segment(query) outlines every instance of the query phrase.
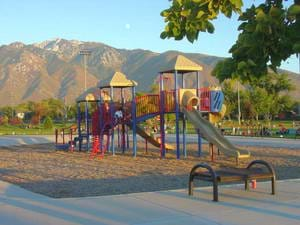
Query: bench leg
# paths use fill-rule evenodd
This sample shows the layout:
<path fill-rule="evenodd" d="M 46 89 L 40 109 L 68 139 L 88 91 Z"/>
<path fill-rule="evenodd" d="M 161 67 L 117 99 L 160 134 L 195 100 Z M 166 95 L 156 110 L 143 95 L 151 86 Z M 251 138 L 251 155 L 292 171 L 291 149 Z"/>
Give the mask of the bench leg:
<path fill-rule="evenodd" d="M 217 181 L 213 181 L 213 201 L 218 202 L 218 182 Z"/>
<path fill-rule="evenodd" d="M 246 179 L 245 182 L 245 190 L 248 191 L 249 189 L 249 180 Z"/>
<path fill-rule="evenodd" d="M 275 195 L 275 183 L 276 179 L 274 175 L 271 179 L 272 187 L 272 195 Z"/>
<path fill-rule="evenodd" d="M 190 177 L 189 182 L 189 188 L 188 193 L 191 197 L 193 194 L 193 190 L 194 186 L 193 177 Z"/>

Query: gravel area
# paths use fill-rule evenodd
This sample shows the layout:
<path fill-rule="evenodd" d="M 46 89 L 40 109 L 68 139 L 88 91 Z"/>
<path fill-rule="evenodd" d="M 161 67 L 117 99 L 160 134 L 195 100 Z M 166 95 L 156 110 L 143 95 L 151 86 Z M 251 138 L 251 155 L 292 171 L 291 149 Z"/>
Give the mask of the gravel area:
<path fill-rule="evenodd" d="M 166 159 L 160 159 L 158 149 L 151 146 L 146 154 L 144 150 L 144 143 L 140 142 L 138 146 L 139 151 L 137 157 L 133 158 L 130 150 L 124 154 L 119 153 L 114 156 L 108 154 L 103 158 L 97 157 L 90 159 L 89 153 L 83 152 L 72 152 L 56 151 L 54 144 L 45 144 L 3 147 L 0 147 L 0 179 L 15 184 L 31 191 L 56 198 L 109 195 L 117 194 L 187 188 L 188 176 L 191 167 L 197 163 L 202 162 L 210 163 L 216 166 L 235 166 L 235 159 L 227 157 L 223 155 L 216 156 L 215 162 L 210 162 L 210 157 L 207 145 L 203 145 L 203 157 L 197 157 L 196 144 L 187 144 L 188 158 L 177 160 L 174 151 L 168 151 Z M 263 159 L 273 164 L 277 173 L 278 179 L 300 178 L 300 151 L 297 149 L 290 149 L 258 147 L 242 147 L 251 151 L 252 156 L 249 160 L 241 161 L 240 167 L 243 167 L 251 161 L 255 159 Z M 202 185 L 210 185 L 206 183 Z"/>

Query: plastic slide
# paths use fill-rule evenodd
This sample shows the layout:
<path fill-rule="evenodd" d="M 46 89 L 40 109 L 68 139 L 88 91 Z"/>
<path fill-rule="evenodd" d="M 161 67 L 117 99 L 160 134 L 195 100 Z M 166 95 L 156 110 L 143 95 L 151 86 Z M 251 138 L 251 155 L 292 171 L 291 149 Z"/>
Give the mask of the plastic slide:
<path fill-rule="evenodd" d="M 154 146 L 159 148 L 161 144 L 160 140 L 159 139 L 152 136 L 141 127 L 137 125 L 136 128 L 136 130 L 137 134 L 138 134 Z M 176 148 L 171 145 L 167 144 L 165 144 L 166 151 L 167 150 L 173 150 Z"/>
<path fill-rule="evenodd" d="M 182 110 L 186 116 L 189 121 L 193 124 L 195 128 L 200 130 L 200 132 L 204 139 L 205 139 L 210 143 L 218 147 L 220 151 L 224 153 L 225 155 L 237 157 L 238 159 L 251 157 L 250 156 L 250 152 L 249 151 L 240 149 L 236 147 L 227 139 L 223 136 L 219 130 L 214 127 L 211 123 L 202 117 L 200 112 L 190 105 L 193 101 L 190 99 L 197 97 L 189 92 L 186 97 L 182 99 L 182 106 L 183 104 Z"/>

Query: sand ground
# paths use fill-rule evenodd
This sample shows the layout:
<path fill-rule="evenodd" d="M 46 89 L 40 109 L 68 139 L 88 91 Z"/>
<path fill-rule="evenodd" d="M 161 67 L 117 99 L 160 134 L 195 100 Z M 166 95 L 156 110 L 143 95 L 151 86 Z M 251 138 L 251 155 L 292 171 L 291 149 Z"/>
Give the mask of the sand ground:
<path fill-rule="evenodd" d="M 166 159 L 160 159 L 158 148 L 149 148 L 148 153 L 145 153 L 143 143 L 139 143 L 138 146 L 139 151 L 137 157 L 133 158 L 130 150 L 124 154 L 119 153 L 114 156 L 108 154 L 102 159 L 98 157 L 89 160 L 89 153 L 81 152 L 74 152 L 56 151 L 54 144 L 46 144 L 4 147 L 0 147 L 0 179 L 20 186 L 31 191 L 56 198 L 69 197 L 96 196 L 151 191 L 174 189 L 187 188 L 188 176 L 190 170 L 192 166 L 200 162 L 207 162 L 217 166 L 235 166 L 235 158 L 229 158 L 224 155 L 217 156 L 215 162 L 211 163 L 207 145 L 203 145 L 203 156 L 197 158 L 196 144 L 187 144 L 188 158 L 186 159 L 177 160 L 174 150 L 168 153 Z M 251 152 L 252 156 L 249 160 L 241 161 L 239 167 L 244 167 L 251 161 L 255 159 L 262 159 L 271 163 L 275 168 L 278 179 L 300 178 L 300 150 L 273 148 L 245 147 Z M 196 185 L 210 185 L 206 183 Z"/>

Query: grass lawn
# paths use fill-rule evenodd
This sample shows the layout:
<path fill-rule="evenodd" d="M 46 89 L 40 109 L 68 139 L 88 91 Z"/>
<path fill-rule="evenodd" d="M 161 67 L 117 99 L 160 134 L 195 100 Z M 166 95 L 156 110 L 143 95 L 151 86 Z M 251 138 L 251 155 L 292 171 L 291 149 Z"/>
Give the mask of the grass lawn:
<path fill-rule="evenodd" d="M 54 127 L 51 129 L 46 129 L 42 126 L 44 125 L 29 127 L 31 126 L 25 125 L 19 125 L 15 126 L 11 125 L 1 125 L 0 128 L 0 135 L 51 135 L 55 133 L 55 128 L 69 127 L 73 124 L 72 123 L 68 124 L 64 124 L 60 123 L 58 124 L 54 124 Z"/>
<path fill-rule="evenodd" d="M 271 137 L 280 138 L 281 134 L 278 133 L 282 126 L 289 130 L 289 133 L 282 136 L 285 138 L 300 138 L 300 135 L 297 136 L 295 135 L 296 129 L 300 128 L 300 122 L 298 121 L 295 122 L 291 121 L 273 121 L 269 124 L 262 121 L 259 121 L 258 123 L 250 125 L 244 122 L 239 128 L 237 121 L 222 121 L 221 124 L 221 128 L 225 130 L 226 135 L 251 136 L 261 136 L 260 131 L 262 127 L 271 127 L 270 132 L 271 130 Z M 0 125 L 0 135 L 51 135 L 55 133 L 55 128 L 64 128 L 69 127 L 74 123 L 69 123 L 65 124 L 61 123 L 56 123 L 52 129 L 44 129 L 43 125 L 31 127 L 27 125 L 20 125 L 16 126 L 8 125 Z M 187 122 L 187 133 L 192 133 L 190 134 L 196 133 L 192 123 Z M 172 126 L 168 126 L 167 133 L 175 133 L 175 123 L 172 123 Z M 180 121 L 180 132 L 182 132 L 182 124 Z M 233 134 L 233 127 L 235 127 L 235 134 Z M 147 124 L 142 124 L 145 126 Z"/>

